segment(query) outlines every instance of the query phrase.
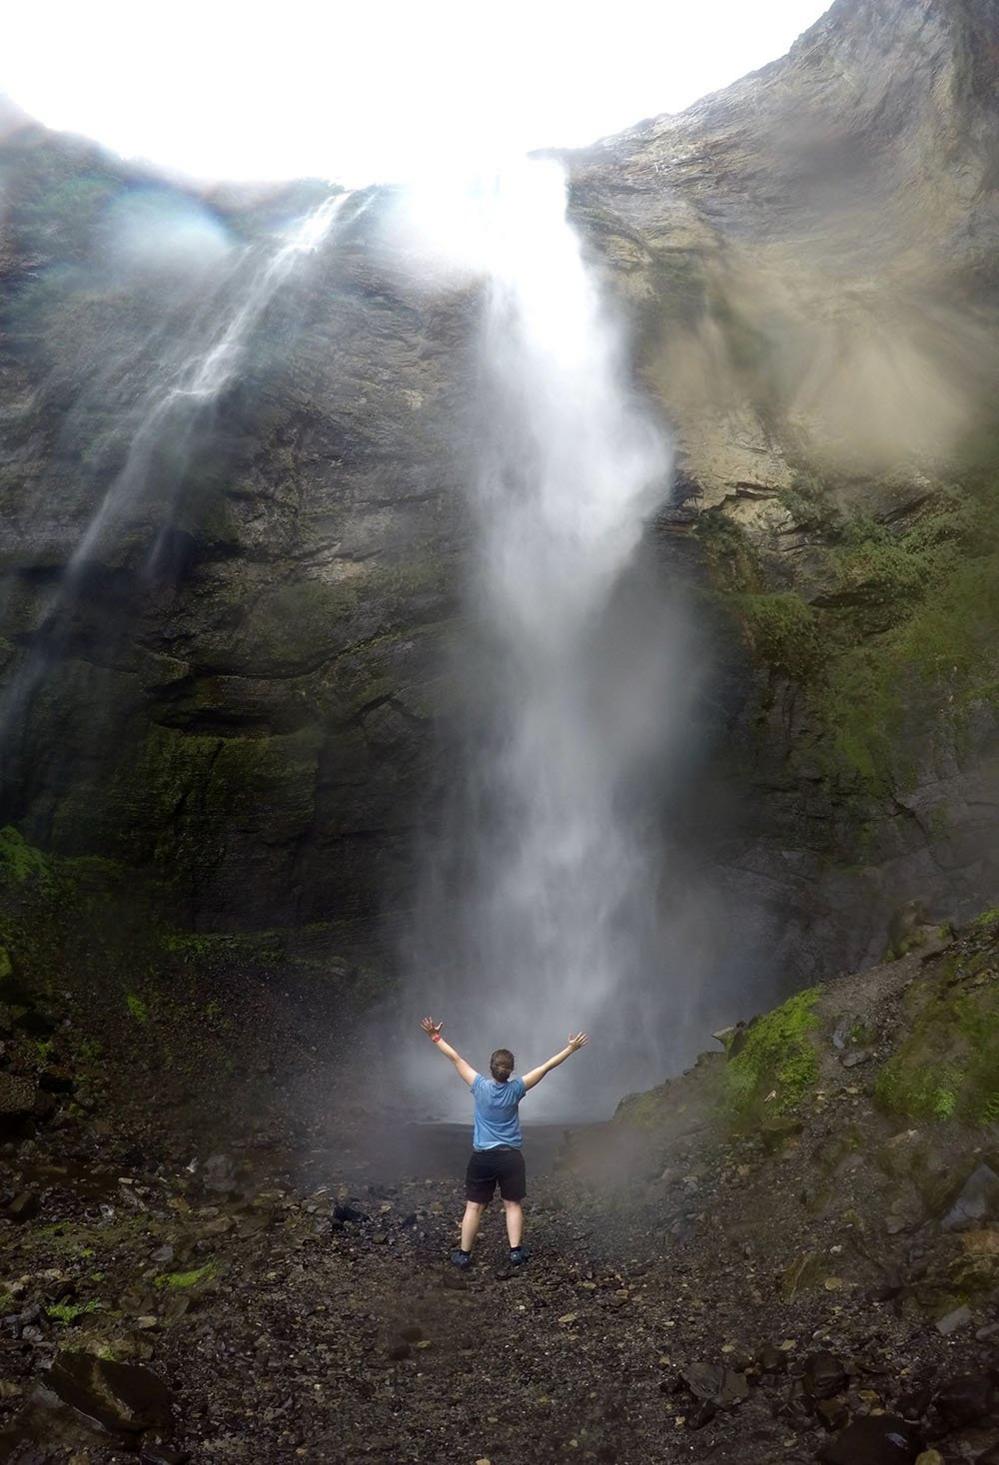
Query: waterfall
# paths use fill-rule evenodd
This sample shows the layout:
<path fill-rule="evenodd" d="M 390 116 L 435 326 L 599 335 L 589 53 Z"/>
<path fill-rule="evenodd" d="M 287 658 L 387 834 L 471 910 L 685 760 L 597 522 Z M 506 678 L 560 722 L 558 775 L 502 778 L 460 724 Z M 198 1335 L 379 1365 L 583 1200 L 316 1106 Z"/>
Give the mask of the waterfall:
<path fill-rule="evenodd" d="M 67 570 L 69 580 L 93 557 L 105 532 L 118 516 L 125 515 L 149 486 L 154 462 L 164 445 L 170 444 L 173 460 L 169 490 L 175 497 L 183 481 L 195 428 L 233 380 L 242 365 L 255 328 L 304 255 L 313 254 L 328 236 L 351 194 L 330 195 L 294 225 L 271 253 L 249 250 L 222 284 L 233 297 L 232 305 L 209 313 L 207 333 L 188 343 L 182 339 L 175 359 L 164 363 L 142 405 L 138 423 L 124 462 L 111 484 L 72 557 Z M 162 529 L 148 552 L 147 564 L 154 569 L 164 540 Z M 170 503 L 159 506 L 169 520 Z"/>
<path fill-rule="evenodd" d="M 667 495 L 670 464 L 668 446 L 630 384 L 625 336 L 589 265 L 567 214 L 566 178 L 555 163 L 531 160 L 477 191 L 473 206 L 486 272 L 475 463 L 469 487 L 474 546 L 465 605 L 473 630 L 461 674 L 473 707 L 442 843 L 429 865 L 418 922 L 417 958 L 451 973 L 438 983 L 438 998 L 457 1041 L 474 1044 L 478 1064 L 493 1046 L 511 1045 L 523 1069 L 563 1045 L 568 1029 L 594 1026 L 607 1095 L 627 1088 L 625 1068 L 656 1077 L 654 1034 L 642 1030 L 642 998 L 649 990 L 655 879 L 653 844 L 630 787 L 664 703 L 658 649 L 668 637 L 614 609 L 651 510 Z M 534 1110 L 566 1108 L 569 1084 L 561 1078 L 540 1091 Z M 424 969 L 412 978 L 425 993 L 435 976 Z M 591 1097 L 602 1088 L 590 1067 Z"/>

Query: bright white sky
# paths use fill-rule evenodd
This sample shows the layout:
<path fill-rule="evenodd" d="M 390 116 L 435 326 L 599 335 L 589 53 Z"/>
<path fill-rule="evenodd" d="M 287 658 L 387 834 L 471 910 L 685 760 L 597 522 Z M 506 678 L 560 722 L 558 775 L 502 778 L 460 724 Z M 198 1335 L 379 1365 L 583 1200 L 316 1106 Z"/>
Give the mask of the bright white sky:
<path fill-rule="evenodd" d="M 254 179 L 320 175 L 354 185 L 405 178 L 536 147 L 582 145 L 656 113 L 675 111 L 779 56 L 827 7 L 823 0 L 596 0 L 361 0 L 34 0 L 5 13 L 0 89 L 48 126 L 87 134 L 123 154 L 202 178 Z"/>

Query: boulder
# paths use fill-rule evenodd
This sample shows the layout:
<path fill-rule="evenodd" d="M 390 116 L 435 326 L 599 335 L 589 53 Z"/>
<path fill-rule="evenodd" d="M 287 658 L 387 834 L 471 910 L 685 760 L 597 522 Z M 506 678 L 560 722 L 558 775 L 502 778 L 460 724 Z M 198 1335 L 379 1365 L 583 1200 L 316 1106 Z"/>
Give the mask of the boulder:
<path fill-rule="evenodd" d="M 64 1351 L 57 1355 L 49 1377 L 50 1386 L 62 1400 L 109 1429 L 137 1433 L 150 1429 L 167 1427 L 171 1422 L 172 1394 L 167 1385 L 152 1371 L 140 1365 L 119 1363 L 97 1357 L 84 1351 Z"/>
<path fill-rule="evenodd" d="M 888 1414 L 865 1416 L 857 1419 L 823 1446 L 817 1458 L 824 1465 L 914 1465 L 923 1448 L 923 1442 L 912 1427 L 899 1417 Z"/>

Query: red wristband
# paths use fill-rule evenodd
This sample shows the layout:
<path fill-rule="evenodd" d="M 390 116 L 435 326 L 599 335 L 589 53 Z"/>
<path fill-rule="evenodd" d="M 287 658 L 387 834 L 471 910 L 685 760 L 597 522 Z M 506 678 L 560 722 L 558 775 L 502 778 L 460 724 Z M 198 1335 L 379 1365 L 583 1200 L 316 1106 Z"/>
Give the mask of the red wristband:
<path fill-rule="evenodd" d="M 432 1033 L 431 1038 L 435 1043 L 439 1043 L 441 1040 L 441 1033 Z"/>

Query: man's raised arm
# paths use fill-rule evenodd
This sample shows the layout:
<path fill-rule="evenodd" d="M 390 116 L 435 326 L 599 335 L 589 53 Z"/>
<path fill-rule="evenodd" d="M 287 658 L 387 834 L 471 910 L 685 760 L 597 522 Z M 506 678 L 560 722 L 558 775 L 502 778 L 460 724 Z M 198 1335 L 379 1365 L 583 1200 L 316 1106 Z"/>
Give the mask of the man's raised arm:
<path fill-rule="evenodd" d="M 522 1080 L 526 1089 L 531 1089 L 543 1079 L 546 1074 L 564 1062 L 588 1042 L 588 1036 L 584 1033 L 570 1034 L 566 1047 L 541 1065 L 524 1075 Z"/>
<path fill-rule="evenodd" d="M 430 1017 L 426 1017 L 421 1020 L 420 1026 L 438 1048 L 454 1065 L 459 1075 L 470 1087 L 479 1075 L 441 1035 L 443 1022 L 435 1023 Z"/>

